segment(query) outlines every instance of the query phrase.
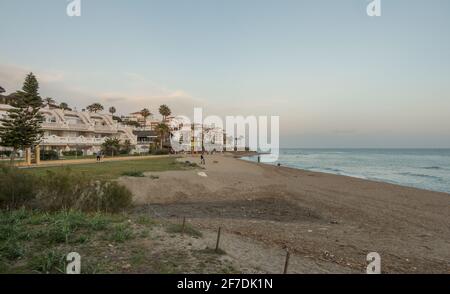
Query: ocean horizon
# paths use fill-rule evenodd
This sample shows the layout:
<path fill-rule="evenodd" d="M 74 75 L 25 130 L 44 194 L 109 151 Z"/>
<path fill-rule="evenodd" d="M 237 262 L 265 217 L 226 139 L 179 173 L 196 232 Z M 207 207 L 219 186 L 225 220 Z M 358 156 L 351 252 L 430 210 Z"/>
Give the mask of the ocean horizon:
<path fill-rule="evenodd" d="M 434 149 L 428 148 L 317 148 L 281 148 L 279 160 L 271 164 L 280 164 L 284 166 L 305 170 L 341 175 L 416 188 L 440 192 L 450 193 L 450 148 Z M 257 161 L 257 156 L 243 157 L 243 160 Z"/>

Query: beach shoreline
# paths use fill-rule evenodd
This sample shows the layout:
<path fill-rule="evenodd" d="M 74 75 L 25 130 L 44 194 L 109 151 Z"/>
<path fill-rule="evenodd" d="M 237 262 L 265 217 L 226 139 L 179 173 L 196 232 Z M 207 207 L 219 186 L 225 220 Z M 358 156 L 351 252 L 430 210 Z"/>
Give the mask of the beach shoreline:
<path fill-rule="evenodd" d="M 293 253 L 292 273 L 331 273 L 364 272 L 367 265 L 366 256 L 369 252 L 378 252 L 382 259 L 382 273 L 450 273 L 450 205 L 450 194 L 430 191 L 338 175 L 310 171 L 287 167 L 279 167 L 242 160 L 231 154 L 207 155 L 207 163 L 202 170 L 151 172 L 159 178 L 152 180 L 145 178 L 122 178 L 118 180 L 133 192 L 137 211 L 147 213 L 154 217 L 176 221 L 184 217 L 194 226 L 213 232 L 220 226 L 227 237 L 229 248 L 238 260 L 244 260 L 254 268 L 260 268 L 262 272 L 277 273 L 282 252 L 287 248 Z M 185 156 L 179 160 L 199 163 L 199 157 Z M 272 252 L 276 260 L 271 260 L 268 252 Z M 206 177 L 198 176 L 199 171 L 205 173 Z"/>

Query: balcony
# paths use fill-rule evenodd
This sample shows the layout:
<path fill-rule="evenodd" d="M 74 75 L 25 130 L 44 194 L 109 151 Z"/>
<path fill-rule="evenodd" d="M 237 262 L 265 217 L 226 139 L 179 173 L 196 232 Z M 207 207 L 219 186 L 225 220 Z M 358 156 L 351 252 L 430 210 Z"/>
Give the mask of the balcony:
<path fill-rule="evenodd" d="M 88 146 L 96 145 L 100 145 L 104 143 L 106 138 L 87 138 L 82 136 L 78 137 L 65 137 L 53 136 L 49 136 L 47 137 L 43 137 L 41 144 L 44 145 L 90 145 Z"/>
<path fill-rule="evenodd" d="M 83 130 L 88 131 L 90 128 L 90 126 L 86 124 L 71 124 L 55 122 L 43 122 L 42 125 L 41 125 L 44 130 L 75 130 L 73 131 L 79 130 Z"/>

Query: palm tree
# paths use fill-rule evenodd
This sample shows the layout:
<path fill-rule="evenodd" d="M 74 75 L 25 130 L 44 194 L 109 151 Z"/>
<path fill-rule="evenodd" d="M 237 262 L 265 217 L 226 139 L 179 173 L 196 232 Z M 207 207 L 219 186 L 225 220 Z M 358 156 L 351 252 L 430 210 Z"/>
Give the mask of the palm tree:
<path fill-rule="evenodd" d="M 44 100 L 46 104 L 46 105 L 55 104 L 55 100 L 53 98 L 49 97 L 45 98 Z"/>
<path fill-rule="evenodd" d="M 169 107 L 167 105 L 163 104 L 164 105 L 161 105 L 159 109 L 159 113 L 163 116 L 163 121 L 166 121 L 166 118 L 171 115 L 171 111 Z"/>
<path fill-rule="evenodd" d="M 104 110 L 104 107 L 99 103 L 94 103 L 90 105 L 85 108 L 90 112 L 98 113 L 96 112 L 100 111 Z"/>
<path fill-rule="evenodd" d="M 163 146 L 163 142 L 165 139 L 165 137 L 169 130 L 169 128 L 166 124 L 162 123 L 160 123 L 156 126 L 156 130 L 159 136 L 160 140 L 160 147 L 162 150 Z"/>
<path fill-rule="evenodd" d="M 145 108 L 140 111 L 140 115 L 144 118 L 144 130 L 145 130 L 147 118 L 152 115 L 150 111 L 148 110 L 150 109 Z"/>
<path fill-rule="evenodd" d="M 116 113 L 116 108 L 113 106 L 112 105 L 109 109 L 109 113 L 110 112 L 112 116 Z"/>

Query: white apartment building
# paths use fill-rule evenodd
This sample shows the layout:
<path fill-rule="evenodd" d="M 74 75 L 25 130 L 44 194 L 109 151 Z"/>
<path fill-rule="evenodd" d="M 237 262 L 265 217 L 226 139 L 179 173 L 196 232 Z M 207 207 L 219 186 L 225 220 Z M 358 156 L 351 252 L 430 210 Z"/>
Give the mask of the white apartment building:
<path fill-rule="evenodd" d="M 63 110 L 61 109 L 44 107 L 40 111 L 44 117 L 44 121 L 42 127 L 44 134 L 40 144 L 41 150 L 55 150 L 59 152 L 74 150 L 81 150 L 84 155 L 91 155 L 100 150 L 102 145 L 106 139 L 111 137 L 118 138 L 123 142 L 128 139 L 132 145 L 137 145 L 137 137 L 133 132 L 131 127 L 122 125 L 112 119 L 112 115 L 108 114 Z M 0 104 L 0 116 L 6 116 L 8 111 L 12 106 L 4 104 Z"/>

